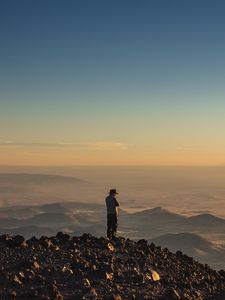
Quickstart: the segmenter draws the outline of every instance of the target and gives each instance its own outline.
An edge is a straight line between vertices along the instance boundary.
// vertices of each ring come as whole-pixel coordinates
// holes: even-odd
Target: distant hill
[[[38,237],[45,236],[49,236],[54,235],[58,232],[57,228],[47,227],[41,227],[30,225],[32,226],[27,226],[15,228],[10,228],[12,229],[6,228],[0,228],[0,234],[20,235],[22,235],[27,238],[31,238],[33,236]]]
[[[198,249],[206,252],[211,251],[212,247],[213,249],[213,244],[200,236],[192,233],[180,233],[176,234],[166,234],[152,240],[151,241],[163,247],[167,247],[173,251],[181,250],[184,251],[189,252],[193,250],[194,249]]]
[[[145,210],[135,213],[132,214],[132,218],[136,218],[136,219],[151,223],[154,222],[177,222],[186,219],[186,217],[169,211],[170,210],[163,209],[161,206],[150,209]]]
[[[57,213],[88,212],[105,212],[106,209],[105,204],[92,203],[78,202],[70,202],[66,201],[64,202],[55,202],[39,205],[22,205],[6,206],[0,207],[0,220],[2,216],[3,217],[8,217],[23,218],[30,217],[38,213],[44,212],[49,213]],[[126,213],[124,210],[122,213]]]
[[[103,204],[91,202],[86,202],[72,201],[68,201],[66,202],[60,202],[60,206],[61,205],[66,209],[70,210],[71,211],[90,211],[94,212],[99,211],[105,211],[105,206],[104,202]]]
[[[64,206],[63,203],[59,203],[55,202],[57,203],[52,203],[46,204],[39,206],[38,205],[39,210],[40,210],[46,213],[63,213],[70,212],[70,209],[67,208],[65,204]]]
[[[0,173],[0,182],[1,186],[4,185],[8,185],[10,182],[10,185],[39,185],[60,184],[87,184],[87,182],[83,180],[73,177],[57,175],[36,174],[22,173]]]
[[[33,216],[42,211],[36,206],[16,206],[14,207],[0,207],[0,220],[6,218],[14,218],[19,219],[28,218]]]
[[[225,248],[217,245],[200,236],[196,234],[190,233],[179,233],[177,234],[166,234],[156,238],[149,240],[152,242],[163,247],[167,247],[171,251],[175,252],[179,250],[183,252],[188,255],[192,256],[196,259],[209,264],[217,268],[219,264],[221,268],[221,263],[225,261]],[[224,267],[225,269],[225,262]]]
[[[24,224],[28,225],[32,225],[52,227],[58,227],[63,226],[70,225],[74,224],[74,220],[73,216],[70,215],[65,213],[40,213],[28,219],[22,220]]]
[[[70,225],[74,224],[74,219],[73,215],[69,215],[65,213],[39,213],[29,218],[22,219],[10,218],[0,218],[0,228],[12,228],[30,226],[36,226],[45,227],[43,226],[50,227],[57,227],[55,228],[62,226]]]
[[[201,215],[193,216],[189,217],[185,219],[181,222],[181,224],[196,227],[220,227],[225,228],[225,219],[220,218],[210,214],[199,214]]]
[[[99,237],[101,236],[105,236],[106,234],[106,227],[104,225],[100,224],[94,224],[90,225],[88,224],[85,226],[76,225],[68,226],[67,229],[71,235],[81,235],[87,232],[91,234],[93,234]]]
[[[0,216],[0,228],[15,228],[21,226],[21,221],[19,219],[13,218],[8,217]]]

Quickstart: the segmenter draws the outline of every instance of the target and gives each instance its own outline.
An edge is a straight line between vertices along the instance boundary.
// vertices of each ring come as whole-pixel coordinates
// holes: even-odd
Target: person
[[[107,210],[107,236],[109,239],[113,239],[116,237],[118,225],[118,213],[117,209],[120,205],[116,198],[117,193],[116,189],[111,189],[108,196],[105,199]]]

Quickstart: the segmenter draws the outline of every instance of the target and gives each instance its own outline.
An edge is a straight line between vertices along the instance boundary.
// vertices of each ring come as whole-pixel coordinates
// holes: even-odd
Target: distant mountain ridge
[[[216,269],[219,261],[225,270],[225,243],[223,247],[215,244],[196,234],[192,233],[178,233],[176,234],[166,234],[150,240],[152,242],[163,247],[167,247],[171,251],[175,252],[179,250],[190,256],[194,257],[196,259],[206,263],[211,260],[211,265],[213,265]]]
[[[175,213],[172,212],[159,206],[151,209],[146,209],[132,214],[133,218],[137,217],[139,219],[149,219],[150,222],[159,218],[158,221],[171,222],[178,222],[182,225],[195,226],[201,226],[205,227],[212,226],[225,226],[225,219],[218,217],[208,213],[205,213],[192,216],[189,217]]]
[[[183,224],[193,226],[225,226],[225,219],[221,218],[218,217],[208,213],[203,213],[205,214],[201,214],[194,216],[193,216],[186,218],[183,222]]]
[[[153,219],[154,221],[157,220],[160,216],[160,220],[166,222],[164,221],[168,222],[172,221],[173,222],[179,221],[185,219],[186,217],[172,212],[159,206],[151,209],[141,210],[143,211],[137,212],[132,214],[133,217],[136,217],[142,219],[149,219],[150,223]]]
[[[74,183],[72,184],[81,183],[88,183],[87,181],[74,177],[59,175],[44,174],[26,173],[0,173],[0,183],[2,184],[10,182],[11,184],[15,184],[18,185],[26,183],[27,184],[46,184],[69,183]]]
[[[183,251],[186,251],[190,249],[198,249],[204,251],[206,251],[213,248],[214,244],[210,242],[196,234],[190,233],[178,233],[176,234],[166,234],[154,239],[151,239],[151,241],[164,247],[167,247],[173,251],[177,251],[179,249]]]

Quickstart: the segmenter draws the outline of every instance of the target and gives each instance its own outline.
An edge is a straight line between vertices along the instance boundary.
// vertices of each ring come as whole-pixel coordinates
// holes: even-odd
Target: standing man
[[[120,205],[115,196],[118,194],[116,190],[117,189],[111,189],[108,196],[105,198],[107,210],[107,236],[109,239],[113,239],[116,236],[118,224],[118,214],[117,207]]]

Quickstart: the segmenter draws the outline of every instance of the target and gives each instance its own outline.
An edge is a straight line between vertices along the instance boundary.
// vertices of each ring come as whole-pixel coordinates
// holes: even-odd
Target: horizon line
[[[225,167],[225,164],[211,164],[209,165],[197,164],[189,165],[191,164],[185,165],[177,165],[173,164],[169,165],[153,164],[139,164],[131,165],[133,164],[127,165],[86,165],[82,164],[84,165],[25,165],[21,164],[21,165],[0,164],[0,168],[3,167],[42,167],[40,168],[49,167],[62,167],[66,168],[83,167]]]

